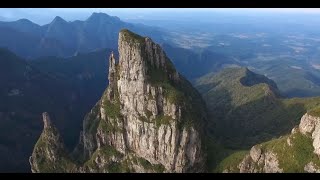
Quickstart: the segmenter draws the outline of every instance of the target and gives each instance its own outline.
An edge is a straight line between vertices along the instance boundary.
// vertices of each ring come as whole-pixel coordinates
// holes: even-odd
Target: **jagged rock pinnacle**
[[[115,60],[113,52],[112,52],[109,58],[109,72],[108,77],[110,84],[114,82],[115,81],[116,69],[116,60]]]
[[[47,112],[43,112],[42,114],[44,125],[44,129],[50,128],[52,124],[51,123],[50,117],[48,113]]]
[[[141,81],[153,79],[168,79],[176,81],[179,81],[179,73],[175,69],[172,63],[169,58],[167,58],[166,54],[162,49],[160,45],[152,41],[152,39],[148,37],[143,37],[132,32],[126,29],[120,31],[119,36],[119,49],[118,47],[119,55],[119,66],[121,70],[119,73],[122,79],[132,80],[136,80],[140,79]],[[155,71],[159,73],[157,77],[153,76]]]
[[[107,94],[108,94],[109,99],[112,100],[114,99],[114,93],[116,86],[117,77],[115,76],[117,75],[116,68],[116,62],[113,52],[111,52],[111,54],[109,58],[109,71],[108,75],[109,83],[109,87],[110,87]]]

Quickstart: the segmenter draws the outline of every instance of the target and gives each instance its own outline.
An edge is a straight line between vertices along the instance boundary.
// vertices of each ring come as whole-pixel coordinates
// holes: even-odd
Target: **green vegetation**
[[[162,84],[163,89],[164,87],[164,92],[165,96],[169,102],[173,104],[177,104],[181,105],[183,102],[185,98],[184,99],[184,94],[171,85],[167,83],[168,84],[163,83],[165,84]]]
[[[107,165],[107,169],[109,173],[123,173],[130,172],[129,168],[128,170],[127,167],[126,168],[125,164],[117,162],[112,162]]]
[[[108,116],[109,117],[114,119],[120,116],[121,116],[120,109],[120,103],[118,98],[115,98],[117,99],[113,102],[111,102],[106,98],[104,98],[103,101],[103,108],[104,108],[106,113]]]
[[[86,115],[84,122],[84,129],[88,131],[91,134],[95,134],[97,130],[98,126],[100,122],[100,118],[99,120],[98,115],[100,110],[100,106],[97,104],[92,108],[91,112]]]
[[[150,162],[144,159],[139,157],[140,158],[137,158],[140,165],[141,165],[146,169],[152,169],[153,166],[152,165]]]
[[[298,124],[301,117],[307,110],[320,104],[320,98],[301,98],[285,99],[281,98],[274,82],[260,75],[254,73],[245,68],[227,68],[215,75],[210,74],[197,80],[196,86],[206,102],[209,114],[208,134],[215,137],[227,147],[235,149],[242,148],[249,148],[255,144],[259,143],[289,132],[294,126]]]
[[[313,153],[314,149],[312,143],[311,135],[304,135],[299,132],[295,132],[297,133],[292,134],[268,141],[259,145],[263,152],[271,151],[271,152],[275,153],[279,163],[279,168],[283,170],[283,172],[292,173],[300,173],[305,172],[304,168],[308,163],[313,162],[316,166],[320,167],[320,160],[317,155]],[[232,172],[239,172],[239,169],[237,167],[241,161],[248,152],[249,151],[239,151],[233,154],[232,154],[226,158],[217,166],[216,171],[221,172],[226,169],[230,170]],[[288,139],[290,139],[290,146],[288,143]]]
[[[134,163],[139,164],[143,166],[143,168],[148,169],[146,170],[151,170],[157,173],[161,173],[165,171],[165,169],[163,165],[161,164],[151,164],[150,162],[143,158],[137,157],[132,157],[134,158],[133,162],[136,162]]]
[[[36,144],[34,148],[33,154],[33,158],[36,162],[38,168],[40,172],[44,173],[49,172],[56,172],[60,173],[65,172],[72,172],[72,171],[76,166],[71,160],[66,152],[59,134],[56,128],[52,127],[53,128],[46,129],[41,135]],[[49,157],[46,154],[49,150],[54,152],[55,153],[50,156],[55,156],[56,160],[55,162],[52,162],[52,160],[47,158]]]
[[[170,79],[169,76],[174,74],[176,72],[172,64],[169,59],[165,62],[165,66],[164,68],[158,67],[155,66],[157,65],[153,65],[147,60],[145,61],[147,69],[148,79],[148,80],[152,85],[156,86],[163,87],[164,93],[165,93],[165,97],[169,100],[169,102],[176,104],[181,104],[182,101],[183,103],[184,97],[184,91],[178,90],[179,88],[179,84]]]
[[[162,115],[157,115],[155,119],[155,121],[156,127],[160,127],[162,125],[167,125],[171,123],[169,122],[173,120],[172,119],[170,116]]]
[[[124,38],[125,41],[129,43],[144,43],[144,40],[145,38],[139,35],[134,33],[127,29],[122,29],[120,32],[120,34],[122,34]]]
[[[282,168],[284,172],[304,172],[304,166],[310,162],[312,162],[318,166],[320,166],[320,161],[316,154],[313,153],[314,149],[312,143],[312,139],[308,135],[304,135],[298,132],[289,136],[285,136],[278,139],[272,140],[262,144],[262,149],[266,150],[270,150],[276,154],[279,161],[279,168]],[[290,139],[292,146],[289,146],[287,142],[287,138],[291,138]]]
[[[130,159],[127,158],[119,162],[115,162],[110,159],[115,158],[122,158],[125,156],[124,155],[111,146],[105,146],[101,148],[96,150],[90,159],[85,164],[85,166],[89,167],[98,171],[100,171],[96,165],[97,164],[93,161],[98,157],[96,156],[102,156],[100,157],[104,159],[108,161],[107,162],[104,166],[104,167],[108,172],[113,173],[130,172],[134,172],[130,165],[135,164],[140,165],[144,168],[155,172],[164,172],[165,170],[164,166],[160,164],[152,164],[148,161],[142,158],[132,155]]]
[[[238,171],[237,167],[246,152],[242,150],[249,150],[252,146],[289,133],[293,127],[299,123],[301,118],[307,111],[316,115],[318,111],[316,107],[320,107],[320,97],[310,98],[294,98],[290,99],[282,98],[274,82],[260,75],[254,73],[245,68],[227,68],[215,75],[210,74],[197,80],[196,86],[206,102],[209,114],[209,120],[207,128],[209,139],[215,139],[206,143],[208,148],[208,164],[209,170],[216,172],[220,172],[227,168],[232,171]],[[307,154],[306,151],[311,152],[309,155],[313,154],[311,150],[306,150],[312,143],[304,139],[303,142],[308,143],[303,145],[296,143],[299,147],[304,146],[306,149],[299,148],[299,152],[291,152],[294,153],[302,153]],[[283,168],[289,172],[301,170],[301,167],[292,166],[296,169],[290,169],[287,167]],[[286,143],[285,139],[280,144],[274,147],[284,147]],[[292,160],[288,162],[295,161],[304,165],[300,157],[300,160]],[[309,161],[311,157],[302,157]],[[285,156],[285,150],[283,150],[283,156]],[[282,160],[283,164],[288,161]],[[276,139],[275,142],[280,142]],[[218,157],[214,156],[216,153]]]
[[[148,119],[150,119],[151,115],[152,117],[152,112],[147,109],[145,112]]]
[[[104,145],[104,146],[98,149],[93,153],[91,157],[91,158],[83,165],[88,166],[92,168],[95,168],[96,163],[94,161],[97,157],[98,156],[103,156],[101,157],[108,160],[111,159],[113,157],[119,158],[123,157],[123,154],[122,154],[115,149],[114,147],[106,145]]]
[[[139,116],[139,119],[140,121],[150,123],[151,122],[149,118],[147,118],[144,116]]]
[[[100,149],[98,151],[99,154],[105,156],[103,157],[108,157],[108,158],[113,156],[118,157],[122,157],[123,155],[113,147],[111,146],[106,145],[104,146]]]
[[[217,172],[221,172],[225,169],[226,165],[221,164],[224,159],[237,152],[241,151],[243,150],[236,150],[224,147],[223,144],[220,143],[215,139],[211,137],[207,136],[205,136],[205,142],[204,142],[206,146],[205,148],[207,153],[207,164],[208,172],[213,172],[213,173]],[[233,164],[231,163],[226,163],[229,164]]]
[[[229,173],[230,172],[239,172],[239,170],[238,166],[241,162],[245,156],[248,152],[249,151],[238,151],[234,153],[233,153],[222,161],[221,162],[217,167],[214,172],[222,172],[227,169]]]
[[[308,110],[308,114],[311,114],[309,115],[320,117],[320,107],[318,107],[313,109],[309,111]]]
[[[109,119],[108,123],[106,120],[101,120],[99,124],[98,129],[102,129],[104,132],[108,133],[119,132],[123,132],[123,129],[120,127],[118,125],[116,121],[118,120],[116,119]]]

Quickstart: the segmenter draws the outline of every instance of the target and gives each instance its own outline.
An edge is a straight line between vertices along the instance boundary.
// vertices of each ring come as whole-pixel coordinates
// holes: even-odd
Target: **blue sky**
[[[137,19],[145,19],[149,18],[158,19],[171,19],[172,17],[177,17],[177,14],[182,14],[180,15],[191,13],[195,14],[200,13],[219,13],[219,12],[231,14],[237,13],[249,15],[256,15],[257,13],[272,14],[276,13],[295,14],[301,14],[308,15],[320,14],[320,8],[250,8],[252,9],[246,8],[241,9],[239,8],[179,8],[111,8],[0,8],[0,20],[5,21],[11,21],[23,18],[29,19],[39,24],[46,24],[52,21],[53,18],[58,15],[65,19],[69,21],[76,20],[76,19],[83,20],[87,18],[94,12],[103,12],[113,16],[117,16],[124,20]],[[174,16],[169,15],[174,14]]]

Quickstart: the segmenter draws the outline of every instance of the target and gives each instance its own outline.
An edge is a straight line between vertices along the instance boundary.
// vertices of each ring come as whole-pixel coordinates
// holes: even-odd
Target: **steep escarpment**
[[[242,172],[246,173],[259,172],[320,172],[320,161],[319,157],[320,151],[319,152],[320,147],[319,138],[320,120],[319,115],[315,112],[319,112],[319,107],[308,112],[302,116],[300,124],[291,130],[291,134],[260,144],[253,146],[247,154],[243,154],[243,158],[240,160],[234,161],[224,167],[224,172]]]
[[[85,118],[79,144],[71,157],[77,160],[77,167],[72,170],[66,168],[66,172],[74,171],[81,172],[200,172],[205,171],[205,149],[203,139],[203,131],[206,114],[202,98],[186,79],[177,72],[160,46],[147,37],[142,37],[127,30],[122,30],[119,34],[119,63],[112,53],[109,59],[109,85],[99,101]],[[37,162],[31,164],[33,169],[38,166]],[[43,153],[35,153],[43,157],[48,156]],[[51,167],[56,165],[54,161],[50,161]],[[34,152],[32,159],[36,156]]]

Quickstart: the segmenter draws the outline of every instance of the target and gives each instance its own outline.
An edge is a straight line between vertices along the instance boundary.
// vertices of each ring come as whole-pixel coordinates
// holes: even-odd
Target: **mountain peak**
[[[62,23],[67,23],[67,21],[66,21],[62,18],[60,16],[56,16],[51,23],[51,24]]]
[[[97,12],[93,12],[91,16],[89,16],[93,18],[96,17],[111,17],[111,16],[105,13]]]
[[[24,19],[20,19],[15,22],[18,22],[26,24],[36,24],[31,21],[27,19],[23,18]]]
[[[130,42],[143,43],[145,40],[145,38],[127,29],[122,29],[121,31],[120,29],[119,36],[119,42],[123,41]]]
[[[251,86],[263,83],[267,85],[272,93],[273,94],[278,97],[281,97],[281,94],[279,90],[278,89],[277,85],[274,81],[263,75],[258,74],[250,70],[246,67],[247,68],[243,68],[243,70],[245,74],[240,80],[241,84],[245,86]]]
[[[89,21],[96,21],[107,20],[111,20],[120,21],[120,18],[119,18],[115,16],[111,16],[105,13],[98,12],[100,13],[95,12],[86,20]]]
[[[112,52],[109,59],[109,84],[101,98],[84,120],[82,138],[84,143],[79,143],[82,149],[77,159],[84,159],[84,164],[78,164],[75,171],[86,172],[201,172],[205,170],[205,155],[203,138],[203,124],[206,119],[205,106],[200,95],[187,80],[180,76],[159,45],[153,42],[148,38],[144,38],[127,30],[122,30],[119,36],[119,59],[118,64]],[[61,171],[55,167],[60,167],[60,163],[48,158],[49,153],[38,151],[41,147],[37,144],[31,159],[48,159],[46,166],[54,167],[54,171],[71,172],[69,168]],[[39,161],[31,161],[32,168],[37,172],[45,172],[38,169]],[[145,39],[144,43],[132,43],[132,41],[140,41]],[[116,167],[128,167],[126,168],[113,168]],[[56,159],[62,156],[55,156]],[[100,160],[96,160],[98,156]]]
[[[159,44],[153,42],[151,38],[141,36],[127,29],[122,29],[119,33],[119,48],[120,60],[119,58],[120,69],[125,69],[130,72],[139,69],[140,74],[139,78],[144,79],[152,83],[160,83],[166,81],[179,82],[181,79],[180,74],[176,70],[173,65],[173,64]],[[120,74],[124,73],[125,77],[128,75],[126,72],[119,72]],[[134,77],[128,77],[129,79]],[[131,76],[136,76],[135,74]]]

